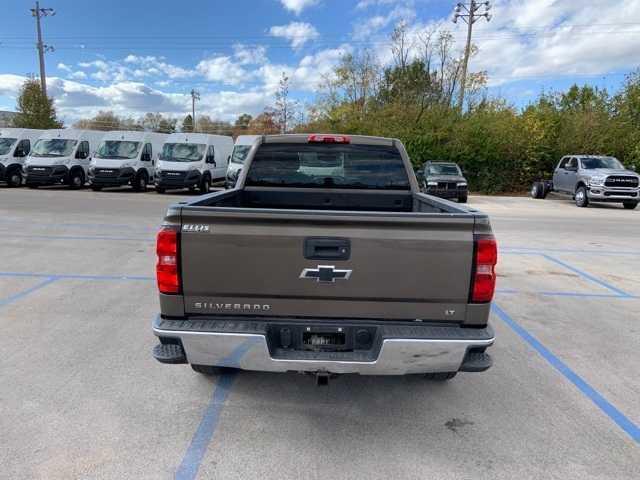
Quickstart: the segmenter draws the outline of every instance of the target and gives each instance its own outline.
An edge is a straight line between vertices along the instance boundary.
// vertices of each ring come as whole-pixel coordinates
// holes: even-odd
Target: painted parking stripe
[[[640,251],[623,251],[625,250],[617,251],[606,250],[584,249],[551,248],[539,247],[520,247],[500,246],[500,253],[511,254],[543,253],[545,252],[560,253],[572,253],[592,255],[615,255],[640,256]]]
[[[635,442],[640,443],[640,428],[610,403],[597,391],[547,348],[524,328],[517,323],[500,307],[494,302],[492,305],[492,311],[519,336],[533,348],[549,363],[574,385],[606,415],[631,437]]]
[[[119,241],[145,242],[152,243],[156,241],[153,238],[147,237],[134,237],[116,236],[94,235],[64,235],[42,234],[17,234],[0,232],[3,238],[32,239],[36,239],[40,240],[44,239],[49,240],[67,240],[98,241],[96,240]]]
[[[43,278],[64,279],[89,280],[120,281],[150,281],[155,280],[155,277],[148,276],[110,275],[94,275],[72,274],[33,273],[29,272],[0,272],[0,277],[24,277]]]
[[[203,458],[216,430],[221,412],[238,373],[223,373],[214,388],[212,398],[196,431],[180,465],[176,471],[175,480],[191,480],[195,479]],[[221,363],[229,366],[238,367],[242,358],[259,338],[252,338],[242,343],[225,359]]]
[[[15,294],[8,297],[4,299],[0,299],[0,307],[8,305],[18,300],[23,298],[32,293],[56,281],[58,279],[54,277],[49,277],[33,286]]]
[[[624,291],[596,277],[573,266],[554,257],[547,254],[542,254],[541,256],[548,260],[569,270],[588,280],[601,286],[617,294],[622,297],[630,297],[631,295]]]

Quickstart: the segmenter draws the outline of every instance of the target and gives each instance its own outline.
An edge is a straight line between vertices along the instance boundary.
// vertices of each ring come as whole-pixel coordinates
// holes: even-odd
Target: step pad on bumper
[[[171,364],[183,364],[187,363],[186,355],[181,345],[173,344],[157,344],[153,349],[153,355],[155,359],[162,363]]]

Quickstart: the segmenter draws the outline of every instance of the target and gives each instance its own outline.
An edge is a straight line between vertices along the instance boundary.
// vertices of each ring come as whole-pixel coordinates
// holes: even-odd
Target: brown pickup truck
[[[491,367],[491,357],[485,352],[495,339],[488,320],[496,279],[497,246],[486,214],[421,193],[406,151],[400,141],[372,136],[300,135],[260,136],[252,147],[234,188],[170,206],[157,239],[157,277],[160,294],[160,314],[152,325],[159,342],[152,353],[162,363],[190,363],[195,371],[210,375],[226,368],[278,372],[290,371],[312,373],[323,383],[330,374],[352,373],[378,375],[425,374],[431,380],[449,380],[459,371],[480,372]]]

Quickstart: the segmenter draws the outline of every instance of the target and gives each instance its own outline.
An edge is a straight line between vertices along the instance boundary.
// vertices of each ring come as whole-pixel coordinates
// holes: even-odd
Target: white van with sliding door
[[[225,184],[226,188],[233,188],[237,180],[239,174],[242,169],[244,162],[253,146],[261,136],[257,135],[242,135],[237,137],[234,146],[233,152],[231,156],[227,170]]]
[[[156,192],[161,193],[168,189],[177,189],[188,188],[192,190],[199,189],[201,193],[208,193],[212,183],[225,179],[228,163],[233,147],[233,139],[228,136],[184,132],[171,134],[165,141],[157,169]]]
[[[131,185],[135,191],[145,191],[148,185],[154,183],[156,178],[156,166],[157,158],[168,135],[159,133],[138,131],[110,131],[105,134],[90,163],[89,170],[89,179],[93,190],[98,191],[105,187],[117,187],[127,185]]]
[[[2,128],[0,131],[0,181],[6,182],[9,187],[18,187],[22,185],[23,179],[23,175],[22,171],[25,160],[29,154],[33,145],[43,132],[43,130],[16,128]]]
[[[28,187],[34,188],[43,185],[65,184],[72,188],[82,188],[88,177],[88,169],[92,154],[97,148],[105,132],[73,129],[55,129],[44,131],[33,147],[25,163],[26,183]]]

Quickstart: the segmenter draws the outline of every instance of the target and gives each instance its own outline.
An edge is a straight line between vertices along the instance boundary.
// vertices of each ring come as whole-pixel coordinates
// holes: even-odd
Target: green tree
[[[194,131],[193,117],[189,113],[183,120],[181,128],[182,133],[183,132],[190,133]]]
[[[55,108],[53,104],[53,99],[49,98],[43,94],[39,82],[34,79],[27,79],[24,83],[17,102],[17,108],[18,114],[15,118],[13,123],[15,127],[21,128],[42,129],[62,128],[62,122],[57,120]]]

